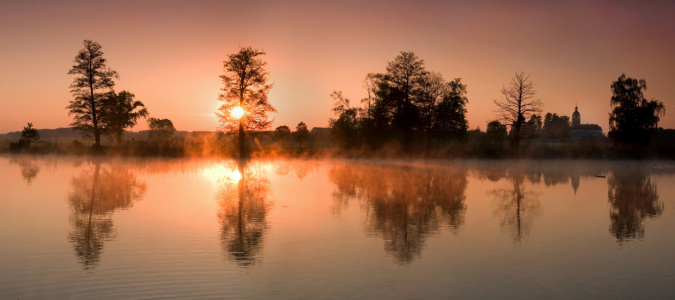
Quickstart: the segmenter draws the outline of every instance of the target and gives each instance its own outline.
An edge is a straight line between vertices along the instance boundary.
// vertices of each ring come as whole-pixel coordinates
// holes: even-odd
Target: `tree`
[[[244,138],[245,130],[264,130],[270,127],[273,120],[269,120],[269,114],[277,111],[268,101],[268,94],[273,84],[267,84],[269,73],[266,67],[267,63],[258,57],[266,53],[250,47],[240,48],[238,53],[228,55],[228,60],[224,61],[224,74],[220,76],[223,82],[222,92],[217,99],[223,103],[215,114],[219,119],[221,127],[224,131],[239,130],[239,143],[240,155],[245,155],[245,142]],[[232,110],[237,107],[241,107],[245,113],[239,117],[232,114]]]
[[[103,130],[113,135],[118,145],[122,145],[122,139],[125,128],[131,128],[137,124],[137,119],[148,116],[148,112],[143,103],[134,99],[135,95],[126,91],[122,91],[118,93],[111,91],[101,101],[100,121],[103,126]]]
[[[547,113],[544,120],[543,131],[546,138],[551,139],[555,139],[568,138],[570,135],[570,118],[567,116],[559,116],[556,114]]]
[[[28,123],[26,128],[25,126],[21,133],[20,144],[29,147],[31,143],[35,142],[35,141],[39,140],[40,136],[40,135],[37,129],[33,128],[33,124],[32,123]]]
[[[100,122],[100,103],[105,93],[97,91],[111,89],[115,84],[113,79],[119,79],[118,73],[112,70],[107,67],[107,61],[103,56],[101,49],[101,45],[90,40],[83,40],[84,47],[75,58],[75,65],[69,70],[68,74],[77,75],[70,87],[74,98],[67,107],[69,110],[69,115],[74,115],[74,120],[71,126],[80,131],[85,137],[89,137],[93,134],[95,141],[95,148],[100,150],[100,137],[101,133]]]
[[[524,72],[516,73],[508,87],[504,86],[501,92],[504,98],[494,101],[498,108],[496,111],[499,121],[506,125],[510,126],[513,133],[511,140],[513,146],[517,149],[523,137],[521,133],[523,125],[531,115],[541,112],[541,108],[543,104],[540,99],[535,98],[536,93],[533,82],[530,80],[531,75],[525,75]]]
[[[341,91],[334,91],[330,96],[334,101],[334,106],[332,110],[337,117],[337,119],[329,118],[329,125],[332,134],[340,145],[345,148],[350,148],[357,145],[359,138],[359,109],[350,106],[350,101],[348,98],[344,98]]]
[[[289,127],[285,125],[281,125],[283,126],[278,126],[275,130],[275,136],[281,141],[282,145],[282,147],[284,146],[284,142],[286,138],[291,135],[291,131]]]
[[[465,105],[469,102],[466,96],[467,90],[466,85],[462,84],[460,78],[457,78],[453,81],[447,83],[447,89],[439,103],[434,107],[433,130],[434,135],[441,141],[452,139],[457,140],[463,140],[467,137],[468,123],[466,119],[467,110]]]
[[[172,122],[168,119],[148,118],[149,131],[148,138],[155,141],[165,141],[170,140],[176,130]]]
[[[308,129],[305,123],[304,122],[300,122],[297,126],[295,132],[293,133],[296,140],[300,145],[301,150],[304,142],[308,139],[310,134]]]
[[[530,118],[524,125],[522,132],[523,138],[528,139],[535,139],[541,137],[543,134],[543,128],[542,117],[539,115],[533,114]]]
[[[611,84],[612,94],[610,104],[613,109],[609,119],[610,130],[608,134],[609,138],[616,144],[632,144],[647,145],[658,127],[660,116],[665,115],[665,109],[663,103],[655,99],[649,100],[645,99],[643,93],[647,88],[645,79],[638,80],[628,77],[623,74]]]
[[[506,126],[501,124],[497,119],[488,123],[485,136],[489,140],[496,144],[501,144],[506,140],[507,134]]]

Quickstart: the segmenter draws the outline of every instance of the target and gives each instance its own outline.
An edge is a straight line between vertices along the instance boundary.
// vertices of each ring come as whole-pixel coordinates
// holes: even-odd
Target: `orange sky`
[[[675,129],[675,17],[675,2],[607,1],[568,1],[564,3],[449,1],[346,1],[332,4],[321,1],[238,1],[242,4],[223,1],[91,1],[3,1],[0,6],[0,98],[4,107],[0,112],[0,133],[21,130],[28,121],[38,128],[66,127],[71,121],[65,108],[72,98],[68,87],[74,77],[67,74],[84,38],[101,43],[110,67],[121,75],[115,90],[128,90],[144,103],[153,117],[170,118],[178,130],[215,130],[217,122],[213,113],[220,103],[216,99],[221,85],[222,63],[227,54],[238,51],[238,45],[264,49],[274,87],[270,93],[270,101],[279,109],[273,126],[288,125],[293,128],[302,120],[310,127],[327,126],[332,104],[329,94],[334,90],[340,90],[355,102],[366,95],[360,83],[367,72],[384,72],[387,63],[401,51],[413,51],[426,62],[427,69],[441,72],[448,81],[459,76],[468,87],[468,118],[471,128],[479,126],[484,130],[487,121],[493,118],[494,100],[500,96],[499,90],[517,70],[531,74],[544,105],[544,111],[571,116],[577,100],[583,123],[597,123],[607,132],[611,81],[622,75],[647,79],[646,97],[663,101],[667,111],[660,126]],[[134,131],[148,128],[142,120]]]

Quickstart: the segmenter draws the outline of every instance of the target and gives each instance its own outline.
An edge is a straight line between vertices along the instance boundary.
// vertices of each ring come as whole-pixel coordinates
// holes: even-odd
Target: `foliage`
[[[34,142],[40,139],[40,135],[37,129],[33,127],[33,123],[28,123],[26,128],[25,126],[21,132],[21,136],[20,140],[23,141],[29,145]]]
[[[291,131],[289,127],[285,125],[281,125],[283,126],[279,126],[276,128],[274,133],[277,139],[281,141],[283,148],[284,141],[291,135]]]
[[[544,120],[543,131],[545,137],[549,139],[561,139],[570,137],[570,118],[567,116],[559,116],[556,114],[547,113]]]
[[[541,137],[543,134],[543,130],[542,119],[540,115],[533,114],[527,122],[523,124],[523,128],[521,134],[524,139],[533,139]]]
[[[497,107],[496,111],[498,119],[502,123],[511,127],[511,141],[515,148],[517,149],[523,137],[522,130],[524,123],[534,114],[541,112],[541,108],[543,104],[540,99],[535,98],[536,92],[532,80],[530,79],[531,75],[525,75],[523,71],[515,74],[509,86],[504,86],[501,91],[503,98],[494,101]]]
[[[293,134],[295,139],[300,145],[301,149],[303,144],[307,139],[308,139],[310,134],[308,129],[305,123],[301,122],[297,125],[296,130]]]
[[[331,95],[334,101],[333,113],[337,117],[329,119],[332,132],[341,147],[346,148],[361,146],[377,148],[392,142],[399,143],[406,149],[411,150],[415,143],[424,142],[428,147],[433,144],[442,144],[454,140],[465,141],[468,124],[465,117],[467,100],[466,95],[466,87],[459,78],[447,83],[439,72],[428,72],[424,67],[424,61],[411,52],[402,52],[394,60],[388,63],[385,74],[368,73],[363,84],[368,96],[360,101],[365,107],[353,107],[348,99],[343,96],[341,92],[335,91]]]
[[[100,136],[102,132],[100,125],[100,118],[101,102],[105,95],[101,90],[111,89],[115,84],[113,80],[119,78],[118,72],[112,70],[107,67],[107,61],[103,56],[101,49],[101,45],[90,40],[83,40],[84,47],[75,58],[75,65],[69,70],[68,74],[77,75],[70,87],[74,98],[67,107],[69,110],[69,115],[74,115],[74,120],[70,125],[80,131],[84,137],[90,137],[93,135],[95,139],[95,147],[100,149]]]
[[[647,88],[645,79],[638,80],[628,77],[623,74],[611,84],[612,94],[610,104],[613,109],[609,119],[610,130],[608,135],[614,144],[645,145],[649,143],[657,128],[660,120],[660,116],[665,115],[665,109],[663,103],[655,99],[649,100],[645,99],[644,92]]]
[[[238,129],[241,123],[244,130],[263,130],[268,129],[272,122],[269,118],[269,114],[277,111],[268,101],[268,94],[273,85],[267,83],[269,75],[265,62],[258,57],[266,53],[249,47],[239,49],[238,53],[228,55],[228,60],[224,61],[224,74],[220,76],[224,85],[217,99],[223,102],[216,113],[222,130],[229,131]],[[231,115],[231,110],[236,107],[244,108],[245,114],[240,120]]]
[[[172,122],[168,119],[149,118],[148,121],[149,130],[148,139],[155,141],[166,141],[170,140],[176,130]]]
[[[131,128],[137,124],[137,119],[148,116],[148,112],[143,103],[134,99],[135,95],[126,91],[122,91],[118,94],[111,90],[101,102],[101,123],[105,132],[112,134],[119,145],[122,144],[123,131],[127,128]]]
[[[495,144],[500,144],[506,141],[507,136],[507,132],[506,125],[502,125],[497,119],[488,123],[486,133],[484,137]]]

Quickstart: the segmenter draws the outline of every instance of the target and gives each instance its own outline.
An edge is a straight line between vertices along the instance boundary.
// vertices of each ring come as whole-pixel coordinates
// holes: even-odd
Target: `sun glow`
[[[208,177],[218,182],[224,182],[237,183],[242,179],[242,175],[238,169],[234,166],[215,165],[211,167],[203,169],[203,174]]]
[[[243,108],[239,107],[236,107],[231,110],[231,115],[236,118],[238,119],[242,117],[243,116],[245,112]]]

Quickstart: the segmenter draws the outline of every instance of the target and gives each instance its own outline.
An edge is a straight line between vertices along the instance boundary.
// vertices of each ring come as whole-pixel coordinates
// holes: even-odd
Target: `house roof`
[[[595,124],[580,124],[582,125],[571,126],[570,130],[597,130],[602,131],[602,129],[599,125]]]

